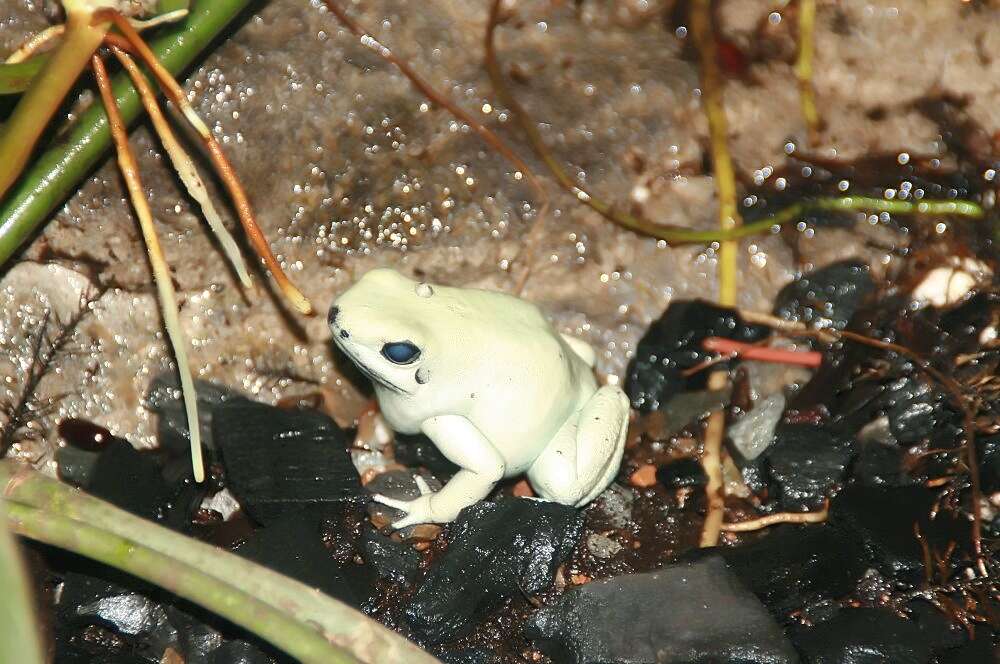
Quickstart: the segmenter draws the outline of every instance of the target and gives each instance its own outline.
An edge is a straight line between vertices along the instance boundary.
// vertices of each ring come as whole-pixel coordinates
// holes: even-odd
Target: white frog
[[[416,282],[389,268],[369,271],[335,301],[327,317],[336,343],[372,382],[385,421],[398,433],[426,433],[443,455],[461,468],[441,490],[431,493],[425,482],[417,480],[422,496],[408,501],[377,495],[375,500],[407,513],[393,527],[432,522],[452,522],[463,508],[484,499],[500,479],[525,473],[540,498],[581,507],[599,495],[616,476],[622,458],[630,411],[628,399],[618,386],[598,386],[593,373],[595,351],[584,341],[557,332],[535,305],[506,294],[477,289],[448,287]]]

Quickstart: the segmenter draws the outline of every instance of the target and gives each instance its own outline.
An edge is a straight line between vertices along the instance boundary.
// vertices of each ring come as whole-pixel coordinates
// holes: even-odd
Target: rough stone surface
[[[544,652],[558,662],[585,664],[757,663],[766,664],[799,662],[794,649],[764,607],[739,581],[720,558],[712,556],[696,562],[673,565],[654,573],[627,575],[589,583],[566,592],[555,605],[542,608],[531,620],[525,631]]]

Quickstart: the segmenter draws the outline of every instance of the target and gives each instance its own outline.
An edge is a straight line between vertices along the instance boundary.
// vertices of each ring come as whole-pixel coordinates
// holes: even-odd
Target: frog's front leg
[[[373,496],[376,501],[406,512],[407,516],[393,523],[393,527],[399,528],[422,523],[444,523],[453,521],[461,510],[485,498],[504,475],[506,468],[504,460],[490,441],[466,417],[450,415],[431,418],[422,423],[422,430],[434,443],[443,455],[461,468],[441,490],[435,493],[428,492],[425,485],[418,484],[423,494],[420,498],[408,501],[389,498],[381,495]]]
[[[613,386],[603,386],[586,403],[575,418],[567,422],[529,469],[528,478],[540,496],[549,500],[579,507],[591,501],[607,487],[617,474],[623,454],[630,412],[629,400],[620,388]]]

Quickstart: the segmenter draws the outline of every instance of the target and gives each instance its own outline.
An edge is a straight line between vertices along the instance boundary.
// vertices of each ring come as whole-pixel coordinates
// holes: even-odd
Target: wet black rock
[[[458,466],[447,459],[427,436],[422,434],[408,435],[397,433],[395,439],[395,460],[402,465],[410,467],[424,467],[444,482],[458,471]]]
[[[574,508],[554,503],[517,498],[504,498],[496,502],[482,502],[464,509],[450,528],[448,549],[428,574],[405,610],[406,621],[420,638],[430,643],[438,643],[462,636],[472,628],[477,620],[510,598],[536,594],[550,587],[559,564],[571,552],[581,533],[583,521],[582,514]]]
[[[991,437],[981,437],[976,440],[977,452],[982,489],[988,492],[994,492],[1000,490],[1000,435],[995,435]]]
[[[416,578],[420,567],[421,557],[411,544],[395,540],[367,526],[364,532],[362,538],[363,557],[365,562],[372,566],[379,576],[396,583],[410,583]]]
[[[218,659],[215,652],[226,645],[226,637],[213,623],[223,622],[213,618],[211,625],[175,605],[176,598],[137,580],[104,567],[74,559],[70,564],[75,568],[85,566],[97,576],[75,571],[62,571],[60,590],[57,596],[55,634],[56,662],[99,662],[159,664],[166,649],[170,648],[191,664],[201,664],[216,661],[231,661]],[[256,664],[267,664],[274,660],[265,656],[254,646],[247,644],[245,650],[259,653],[260,657],[246,661]]]
[[[702,465],[696,459],[684,458],[669,463],[658,468],[656,472],[656,480],[667,489],[675,489],[702,486],[708,482]]]
[[[190,448],[190,436],[185,408],[176,374],[172,372],[156,376],[151,382],[144,400],[145,407],[157,415],[157,441],[162,448],[182,454]],[[208,453],[215,449],[212,427],[213,415],[217,406],[231,402],[247,401],[246,397],[221,385],[206,381],[195,381],[195,389],[198,406],[199,426],[203,445]]]
[[[858,445],[859,451],[851,471],[852,477],[863,484],[874,486],[905,486],[915,484],[915,479],[909,475],[905,466],[905,451],[898,446],[872,441],[861,441]]]
[[[358,475],[349,455],[350,438],[330,418],[316,411],[287,411],[261,403],[239,400],[217,405],[213,417],[213,438],[222,455],[227,485],[253,519],[264,525],[296,512],[309,505],[330,504],[348,500],[359,500],[363,494]]]
[[[823,502],[844,479],[854,453],[853,440],[831,427],[800,423],[784,424],[778,426],[775,433],[775,442],[761,457],[772,482],[777,486],[782,508],[786,510],[816,509],[822,506]]]
[[[842,597],[852,591],[868,566],[864,549],[853,539],[830,527],[784,525],[772,528],[768,534],[757,540],[735,547],[710,550],[724,558],[733,572],[776,616],[783,617],[792,611],[826,599]],[[699,552],[694,556],[713,555]]]
[[[773,310],[775,315],[785,319],[804,323],[811,327],[831,327],[843,330],[869,294],[874,291],[875,285],[870,275],[870,269],[867,264],[857,261],[842,261],[805,274],[783,288],[776,298]]]
[[[472,648],[448,652],[439,655],[439,659],[446,664],[502,664],[504,660],[501,656],[491,651],[480,648]]]
[[[772,664],[799,662],[796,652],[766,609],[752,593],[744,587],[720,557],[711,556],[696,562],[671,565],[657,572],[622,576],[588,583],[569,590],[554,604],[539,610],[525,627],[525,634],[547,655],[557,662],[581,664],[763,663]]]
[[[335,557],[324,541],[332,536],[347,538],[347,534],[334,530],[342,521],[342,509],[333,509],[326,505],[305,506],[272,522],[257,530],[235,550],[237,554],[275,570],[356,607],[360,607],[368,595],[371,573],[369,569],[352,561],[342,562]]]
[[[658,410],[668,397],[679,391],[704,388],[705,372],[701,372],[688,379],[681,372],[700,363],[711,356],[700,347],[706,337],[716,336],[742,341],[757,341],[770,334],[766,327],[746,324],[734,310],[717,306],[701,300],[673,302],[659,320],[654,322],[638,344],[635,357],[628,367],[625,388],[634,408],[646,412]]]
[[[916,622],[901,618],[890,610],[860,608],[840,610],[832,619],[812,627],[798,627],[792,630],[791,635],[804,660],[813,664],[875,664],[879,663],[908,664],[924,664],[931,661],[934,647],[938,645],[939,634],[922,628]]]
[[[141,452],[132,447],[127,441],[116,439],[107,445],[98,457],[83,488],[90,493],[134,514],[150,520],[158,520],[173,491],[164,479],[158,462],[154,456],[147,452]]]
[[[950,541],[963,542],[968,541],[969,524],[942,510],[933,521],[929,517],[936,493],[920,486],[904,487],[878,487],[854,485],[845,489],[831,502],[829,524],[844,533],[845,537],[854,538],[863,546],[872,565],[886,576],[915,582],[922,578],[924,567],[921,546],[914,535],[916,526],[932,548],[943,551]]]

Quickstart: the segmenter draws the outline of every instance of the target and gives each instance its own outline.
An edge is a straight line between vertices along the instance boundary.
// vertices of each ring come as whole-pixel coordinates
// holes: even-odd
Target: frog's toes
[[[392,498],[381,494],[373,494],[372,497],[374,501],[405,512],[409,512],[409,506],[413,501]]]
[[[424,478],[420,474],[415,474],[413,478],[421,496],[432,494],[433,492]]]

